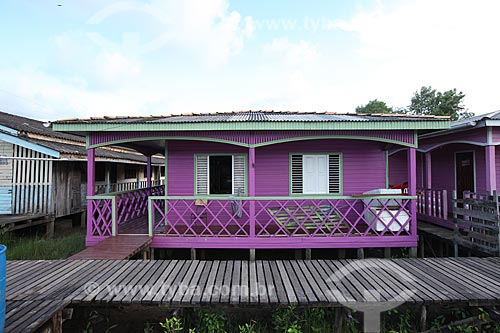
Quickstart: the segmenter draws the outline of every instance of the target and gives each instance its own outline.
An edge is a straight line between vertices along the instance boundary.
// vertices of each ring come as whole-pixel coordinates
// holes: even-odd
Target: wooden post
[[[345,254],[345,249],[343,248],[339,248],[338,251],[338,259],[340,260],[345,259],[346,255]]]
[[[459,253],[458,240],[459,235],[459,231],[457,221],[457,215],[456,211],[457,205],[457,193],[455,189],[452,194],[453,202],[453,210],[454,230],[454,241],[453,239],[454,247],[454,257],[458,257]]]
[[[422,258],[426,257],[425,256],[425,241],[423,236],[421,234],[419,237],[420,256]]]
[[[432,187],[432,163],[431,152],[426,152],[425,155],[425,188],[427,189],[431,189]]]
[[[412,196],[416,196],[416,185],[417,181],[416,172],[416,148],[408,148],[407,158],[408,168],[408,195]],[[410,205],[410,232],[411,236],[417,238],[417,213],[416,200],[412,198]],[[410,256],[413,252],[413,250],[410,250]]]
[[[54,237],[55,225],[55,220],[54,216],[48,216],[49,221],[46,225],[46,237],[47,239],[51,239]]]
[[[250,198],[254,198],[256,194],[255,173],[255,147],[250,147],[248,153],[248,194]],[[250,222],[249,231],[249,237],[253,239],[255,236],[255,223],[256,225],[255,216],[255,204],[256,204],[255,200],[249,200],[249,224]],[[255,261],[255,249],[254,249],[250,249],[250,258],[252,258],[252,250],[253,250],[253,257]]]
[[[94,148],[89,148],[87,151],[87,196],[93,196],[95,193],[95,153]],[[87,201],[87,236],[90,236],[92,233],[92,222],[93,216],[92,207],[89,201]]]
[[[415,247],[410,247],[409,250],[409,257],[412,258],[417,258],[417,249],[419,248]]]
[[[423,332],[424,331],[426,330],[427,322],[427,310],[425,305],[422,305],[421,307],[420,316],[419,331]]]
[[[358,248],[357,251],[357,255],[358,259],[363,259],[365,258],[364,249],[365,248]]]
[[[83,210],[80,214],[80,226],[81,228],[85,228],[86,218],[86,212],[84,211]]]
[[[152,160],[151,156],[147,156],[146,176],[147,188],[150,188],[152,184],[151,181],[152,180],[151,175],[151,160]]]
[[[492,193],[492,191],[496,190],[497,186],[496,181],[496,174],[495,151],[495,146],[491,145],[489,145],[485,147],[486,180],[486,190],[488,193]]]
[[[110,172],[110,163],[106,162],[105,165],[105,193],[110,193],[111,189]]]
[[[385,249],[384,247],[384,258],[391,258],[391,249],[390,247],[386,247]]]
[[[191,248],[190,250],[190,254],[191,260],[196,260],[196,250],[195,248]]]
[[[340,306],[341,307],[339,307],[335,309],[334,326],[337,333],[342,333],[343,331],[343,321],[345,314],[344,308]]]
[[[256,250],[254,249],[250,249],[249,252],[249,260],[252,262],[256,260]]]
[[[62,311],[58,311],[52,318],[52,333],[62,333],[63,331],[62,327],[63,325]]]
[[[307,260],[311,260],[312,256],[312,249],[310,248],[306,248],[305,251],[305,259]]]

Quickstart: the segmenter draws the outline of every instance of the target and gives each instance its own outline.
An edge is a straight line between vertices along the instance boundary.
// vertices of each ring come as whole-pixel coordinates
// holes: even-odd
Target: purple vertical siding
[[[398,130],[400,131],[386,130],[375,131],[357,130],[329,131],[330,130],[316,131],[312,130],[294,131],[216,131],[162,131],[140,132],[95,132],[90,135],[90,145],[110,142],[120,140],[134,139],[148,137],[185,137],[210,138],[224,140],[246,144],[257,144],[279,140],[315,136],[346,136],[369,137],[396,141],[405,143],[414,144],[414,136],[413,131]]]
[[[500,183],[500,146],[495,146],[495,164],[496,170],[497,184],[497,188]],[[497,189],[498,191],[498,188]]]
[[[289,153],[294,152],[298,153],[317,152],[343,152],[343,183],[344,195],[350,195],[378,188],[385,188],[385,154],[382,143],[354,140],[338,140],[327,139],[319,140],[304,141],[267,146],[256,149],[256,196],[289,196]]]
[[[500,142],[500,128],[498,127],[491,127],[492,129],[492,139],[493,143],[496,143]]]
[[[408,181],[407,154],[407,150],[403,150],[393,154],[389,156],[389,185],[394,185],[403,183]]]
[[[449,207],[452,207],[451,196],[452,191],[455,190],[455,153],[457,152],[474,151],[475,161],[476,187],[476,191],[482,193],[486,192],[485,167],[485,154],[484,147],[462,144],[452,144],[436,150],[432,152],[432,184],[434,189],[446,189],[449,193]]]
[[[189,141],[180,141],[174,140],[168,142],[168,195],[189,196],[194,195],[194,154],[209,153],[247,153],[248,149],[243,147],[226,144],[209,142]]]
[[[344,195],[354,194],[377,188],[385,188],[385,153],[383,149],[384,144],[376,142],[357,140],[344,140],[324,139],[286,143],[256,148],[255,169],[256,196],[289,196],[289,152],[303,153],[312,152],[343,152]],[[189,141],[170,141],[168,156],[168,195],[194,195],[194,154],[201,153],[249,153],[247,148],[218,143]]]

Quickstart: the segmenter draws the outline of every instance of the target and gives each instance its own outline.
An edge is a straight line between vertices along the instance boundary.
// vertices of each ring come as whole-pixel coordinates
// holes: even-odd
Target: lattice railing
[[[345,197],[332,199],[320,198],[297,199],[289,197],[271,198],[253,198],[219,199],[168,196],[170,197],[150,197],[149,231],[151,235],[171,237],[243,237],[258,238],[337,237],[395,237],[416,235],[416,229],[413,224],[415,214],[412,213],[412,203],[416,198],[407,196]]]
[[[448,219],[448,195],[446,190],[436,189],[419,189],[417,192],[417,213],[420,215],[418,216],[430,222],[435,222],[444,221]]]
[[[88,198],[88,213],[90,213],[88,217],[87,236],[113,236],[116,232],[116,223],[115,225],[116,217],[116,202],[114,196],[96,196]]]
[[[120,223],[146,215],[148,211],[148,197],[153,196],[160,196],[164,194],[164,186],[153,187],[105,195],[100,195],[87,197],[89,215],[87,232],[89,236],[111,236],[118,234],[118,227]]]

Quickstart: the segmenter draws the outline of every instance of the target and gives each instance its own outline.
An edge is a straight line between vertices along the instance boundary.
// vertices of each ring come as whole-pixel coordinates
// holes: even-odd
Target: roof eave
[[[136,131],[191,131],[246,130],[442,130],[449,129],[451,125],[451,120],[413,120],[409,121],[323,121],[313,122],[307,121],[285,122],[216,122],[180,123],[52,123],[53,131],[70,132],[101,132]]]

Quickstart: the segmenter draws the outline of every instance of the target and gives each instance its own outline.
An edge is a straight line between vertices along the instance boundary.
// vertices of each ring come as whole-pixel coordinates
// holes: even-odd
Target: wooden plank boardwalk
[[[269,306],[295,304],[302,306],[349,306],[369,302],[388,302],[426,304],[500,305],[500,258],[485,258],[372,259],[358,260],[282,260],[249,262],[236,260],[222,261],[172,260],[64,260],[42,261],[7,261],[6,314],[6,332],[32,332],[66,306],[93,305],[117,306],[122,305],[161,305],[169,307],[226,306]]]
[[[116,260],[129,259],[134,255],[145,250],[151,244],[152,238],[146,235],[118,235],[106,239],[94,246],[88,247],[84,250],[68,258],[69,260],[84,259],[111,259]]]

